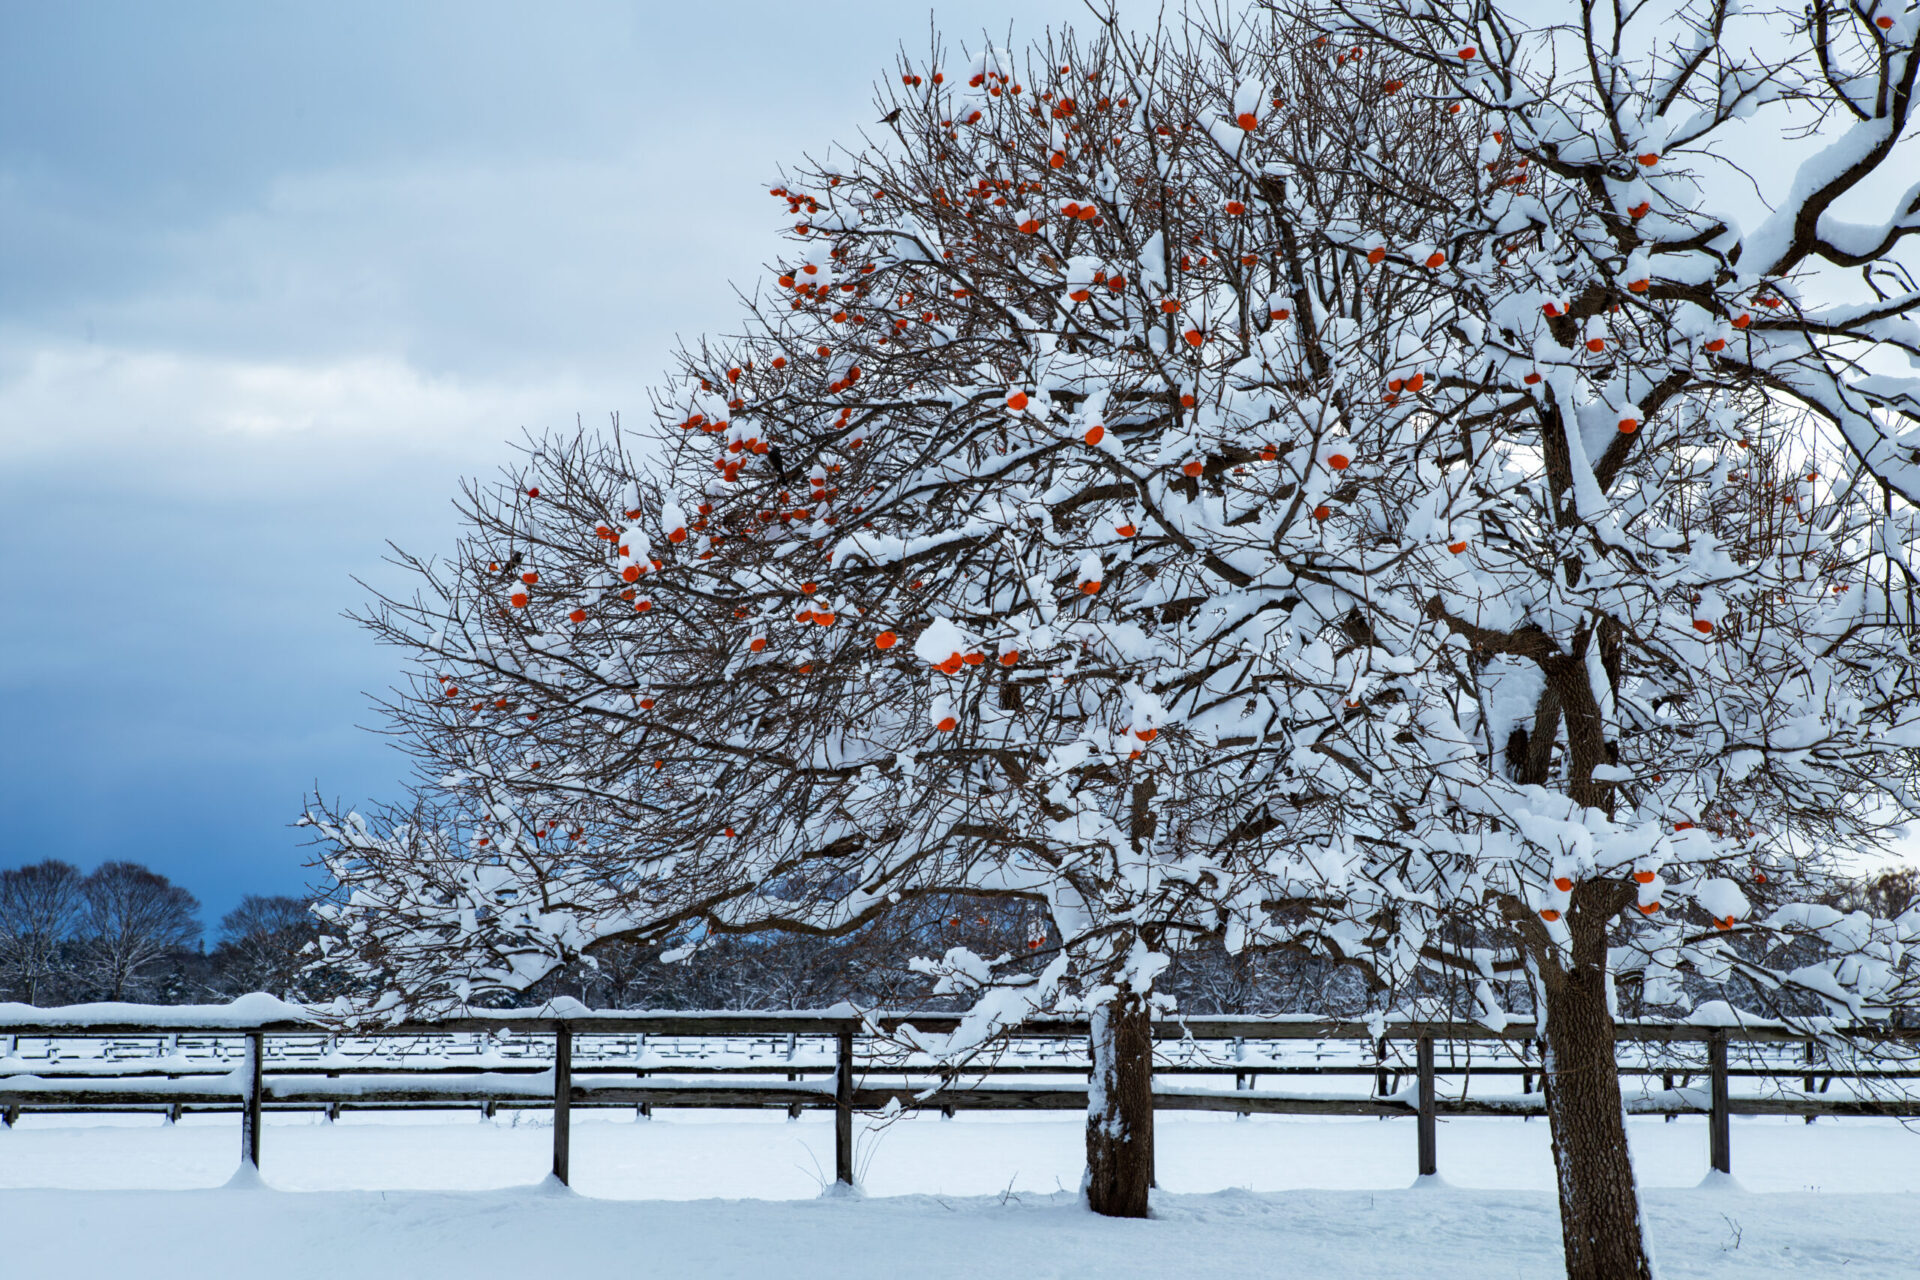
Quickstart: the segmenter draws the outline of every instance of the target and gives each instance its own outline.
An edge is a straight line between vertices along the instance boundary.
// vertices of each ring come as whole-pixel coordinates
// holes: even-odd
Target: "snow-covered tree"
[[[1397,980],[1427,965],[1483,977],[1482,1017],[1502,1022],[1491,980],[1523,971],[1548,1051],[1546,1078],[1569,1276],[1648,1275],[1612,1050],[1616,981],[1631,978],[1649,1002],[1685,1005],[1680,975],[1719,983],[1728,999],[1755,1011],[1869,1022],[1912,993],[1906,948],[1920,937],[1920,915],[1891,922],[1818,904],[1832,870],[1914,816],[1913,520],[1918,293],[1900,258],[1920,219],[1909,124],[1917,16],[1905,6],[1833,5],[1746,14],[1736,2],[1621,8],[1571,0],[1508,12],[1483,3],[1338,4],[1322,21],[1394,79],[1423,75],[1454,104],[1482,168],[1472,188],[1440,192],[1432,232],[1389,240],[1383,263],[1433,267],[1441,299],[1392,323],[1394,364],[1346,404],[1360,499],[1298,574],[1331,583],[1367,620],[1353,659],[1377,674],[1362,710],[1399,721],[1363,787],[1396,796],[1399,826],[1347,832],[1362,848],[1349,901],[1380,926],[1379,971]],[[1435,193],[1401,158],[1354,153],[1387,191]]]
[[[119,1001],[137,993],[147,974],[170,955],[196,943],[202,931],[196,916],[199,905],[191,893],[148,868],[125,860],[103,863],[79,883],[82,911],[78,929],[81,963],[91,982],[107,999]]]
[[[72,970],[71,943],[84,909],[81,872],[64,861],[50,859],[39,863],[0,870],[0,982],[29,1004],[36,1004]]]
[[[736,337],[688,352],[636,465],[623,439],[544,442],[503,486],[469,492],[472,536],[373,623],[422,658],[421,682],[392,708],[426,765],[419,807],[374,822],[320,814],[349,951],[385,981],[392,1006],[520,988],[604,940],[672,943],[767,927],[841,934],[907,898],[976,893],[1043,902],[1053,927],[1023,954],[990,958],[956,946],[925,966],[977,1002],[959,1035],[925,1043],[958,1059],[1036,1008],[1083,1010],[1093,1029],[1088,1198],[1103,1213],[1144,1213],[1150,1168],[1149,1022],[1165,951],[1181,934],[1320,952],[1401,991],[1425,968],[1483,979],[1481,1016],[1502,1021],[1493,982],[1524,974],[1544,1038],[1571,1275],[1640,1275],[1645,1266],[1611,1047],[1615,976],[1659,995],[1686,969],[1874,1017],[1903,982],[1905,927],[1805,904],[1829,851],[1865,847],[1910,813],[1907,744],[1914,743],[1905,382],[1876,363],[1914,351],[1903,316],[1920,298],[1889,286],[1914,197],[1876,235],[1831,221],[1828,207],[1893,157],[1911,86],[1912,15],[1833,10],[1774,55],[1747,54],[1727,6],[1530,29],[1485,7],[1296,11],[1048,46],[904,66],[880,102],[889,132],[789,173],[772,191],[792,216],[792,247]],[[1813,149],[1772,213],[1712,176],[1726,147],[1826,97],[1866,116]],[[1828,282],[1819,265],[1865,263],[1864,285]]]
[[[961,945],[926,963],[947,990],[979,996],[963,1032],[928,1046],[959,1059],[1035,1009],[1081,1010],[1094,1026],[1088,1196],[1102,1212],[1144,1214],[1151,1173],[1150,1016],[1170,934],[1359,954],[1359,933],[1326,892],[1353,802],[1343,779],[1364,772],[1367,737],[1352,735],[1351,607],[1295,580],[1286,561],[1319,544],[1347,488],[1334,392],[1340,347],[1380,341],[1379,317],[1426,305],[1429,277],[1376,270],[1385,227],[1419,228],[1421,201],[1386,202],[1342,157],[1351,142],[1428,150],[1433,181],[1470,182],[1475,158],[1432,95],[1380,99],[1359,64],[1292,22],[1075,40],[905,68],[883,100],[892,135],[792,174],[773,190],[793,214],[794,249],[738,339],[689,352],[642,483],[618,444],[548,442],[505,487],[470,493],[476,536],[446,572],[417,564],[430,591],[375,618],[386,636],[430,656],[429,681],[393,707],[429,760],[434,812],[367,826],[326,818],[350,939],[415,995],[519,986],[604,937],[676,938],[770,926],[845,932],[906,897],[974,893],[1043,902],[1053,926],[1016,956],[984,957]],[[1313,210],[1301,235],[1266,209]]]
[[[318,930],[308,901],[287,896],[247,895],[220,920],[221,939],[211,958],[219,986],[233,995],[263,991],[285,999],[312,998],[315,990],[302,980]]]

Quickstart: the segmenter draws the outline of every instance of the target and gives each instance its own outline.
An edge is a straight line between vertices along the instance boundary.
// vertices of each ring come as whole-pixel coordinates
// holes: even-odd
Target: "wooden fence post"
[[[636,1033],[634,1048],[634,1055],[636,1059],[643,1058],[646,1050],[646,1033]],[[651,1119],[652,1115],[652,1108],[650,1103],[642,1102],[636,1107],[636,1120]],[[651,1074],[645,1070],[636,1070],[635,1075],[636,1081],[643,1080]]]
[[[1810,1037],[1806,1043],[1804,1056],[1806,1062],[1810,1068],[1816,1061],[1816,1042]],[[1810,1072],[1803,1077],[1803,1093],[1812,1094],[1816,1087],[1815,1076]],[[1810,1113],[1805,1116],[1805,1124],[1810,1125],[1814,1123],[1817,1117]]]
[[[242,1113],[241,1136],[243,1165],[257,1171],[260,1163],[265,1039],[263,1031],[252,1031],[246,1035],[246,1093]]]
[[[785,1057],[790,1064],[797,1053],[797,1034],[789,1032],[786,1038]],[[801,1117],[803,1108],[801,1103],[795,1102],[788,1105],[788,1119],[797,1122]],[[800,1081],[801,1077],[798,1073],[790,1070],[785,1077],[789,1083]]]
[[[1730,1175],[1730,1127],[1728,1073],[1728,1040],[1726,1030],[1717,1030],[1709,1032],[1708,1047],[1710,1083],[1709,1135],[1711,1169]]]
[[[0,1057],[14,1057],[18,1052],[19,1036],[12,1034],[0,1035]],[[11,1104],[0,1110],[0,1124],[9,1129],[13,1128],[19,1117],[20,1106]]]
[[[166,1036],[162,1043],[162,1052],[169,1057],[177,1056],[179,1045],[179,1036],[177,1032]],[[176,1124],[184,1113],[181,1103],[175,1102],[166,1107],[165,1122],[169,1125]],[[170,1071],[165,1075],[168,1080],[180,1079],[179,1073]]]
[[[1434,1041],[1432,1035],[1421,1035],[1417,1042],[1418,1098],[1418,1155],[1420,1176],[1437,1175],[1437,1136],[1436,1113],[1437,1095],[1435,1075]]]
[[[567,1023],[556,1024],[555,1039],[553,1113],[553,1177],[564,1185],[570,1182],[570,1115],[571,1111],[573,1036]]]
[[[1530,1068],[1534,1044],[1533,1037],[1526,1037],[1521,1041],[1520,1055],[1523,1068]],[[1522,1076],[1522,1094],[1530,1094],[1534,1092],[1535,1077],[1531,1069],[1525,1069]],[[1523,1123],[1533,1120],[1533,1116],[1531,1112],[1522,1116]]]
[[[835,1156],[836,1182],[850,1188],[854,1182],[853,1121],[853,1033],[850,1028],[839,1032],[837,1042],[836,1088],[835,1101]]]

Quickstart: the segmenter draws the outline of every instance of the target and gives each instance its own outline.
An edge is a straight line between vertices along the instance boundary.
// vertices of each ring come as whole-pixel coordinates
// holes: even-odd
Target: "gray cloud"
[[[0,688],[10,732],[0,739],[0,866],[46,857],[138,857],[189,885],[216,917],[244,893],[296,889],[306,876],[293,819],[312,784],[352,799],[396,794],[408,763],[360,725],[397,664],[339,616],[396,577],[381,561],[387,538],[429,554],[450,545],[458,479],[496,467],[517,433],[639,411],[677,336],[725,328],[737,313],[731,282],[750,286],[779,245],[764,185],[788,161],[871,122],[871,81],[890,74],[896,44],[925,48],[926,12],[875,1],[796,10],[787,4],[344,2],[312,7],[96,0],[84,6],[0,6],[0,540],[10,573],[0,616]],[[1011,4],[946,5],[941,26],[961,38],[1007,27]],[[1021,33],[1085,14],[1073,0],[1018,6]]]

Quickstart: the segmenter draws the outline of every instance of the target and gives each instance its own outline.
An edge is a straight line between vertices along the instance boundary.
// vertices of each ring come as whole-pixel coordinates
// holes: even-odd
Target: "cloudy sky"
[[[677,337],[728,327],[736,314],[731,284],[750,285],[777,248],[778,205],[763,194],[782,163],[873,123],[872,82],[892,75],[897,50],[925,51],[931,25],[976,49],[985,30],[1018,44],[1063,21],[1085,21],[1082,0],[942,0],[936,11],[878,0],[795,6],[766,0],[573,0],[547,5],[479,0],[329,0],[311,3],[0,0],[0,667],[0,868],[55,856],[89,868],[112,857],[146,861],[199,894],[210,926],[245,893],[300,891],[311,879],[296,819],[312,789],[352,802],[399,796],[408,767],[394,746],[370,732],[369,696],[389,686],[399,664],[341,616],[398,579],[382,562],[386,540],[429,555],[450,546],[458,480],[496,468],[519,433],[639,412]],[[1791,174],[1774,139],[1749,171]]]
[[[245,893],[298,892],[311,878],[295,820],[312,788],[353,801],[397,795],[407,763],[372,732],[368,695],[390,684],[398,664],[340,616],[385,583],[385,540],[428,553],[450,545],[457,480],[495,467],[517,433],[639,411],[677,336],[726,327],[734,314],[730,282],[750,283],[776,249],[776,205],[763,194],[780,163],[872,123],[871,86],[901,46],[927,48],[929,13],[898,3],[489,3],[31,3],[0,0],[0,545],[7,583],[0,609],[0,867],[60,856],[87,869],[113,857],[143,860],[199,894],[210,926]],[[1022,38],[1085,12],[1077,0],[952,0],[938,7],[940,29],[977,47],[982,30]]]

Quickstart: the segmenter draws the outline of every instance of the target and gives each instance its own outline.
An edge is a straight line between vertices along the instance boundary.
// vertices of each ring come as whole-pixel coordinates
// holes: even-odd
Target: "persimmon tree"
[[[1331,34],[1399,78],[1417,73],[1457,108],[1481,170],[1471,187],[1439,191],[1401,158],[1348,152],[1385,190],[1432,199],[1432,231],[1387,242],[1382,265],[1431,263],[1442,299],[1398,327],[1385,379],[1351,401],[1359,498],[1330,522],[1338,536],[1294,572],[1328,583],[1366,619],[1355,660],[1382,675],[1361,708],[1414,729],[1371,758],[1366,790],[1395,795],[1401,823],[1347,834],[1364,844],[1350,906],[1398,934],[1376,952],[1389,981],[1434,966],[1483,977],[1482,1017],[1504,1023],[1490,979],[1525,973],[1547,1053],[1545,1077],[1570,1277],[1649,1275],[1613,1054],[1616,983],[1626,979],[1654,1004],[1685,1004],[1682,976],[1721,985],[1722,1007],[1860,1026],[1911,997],[1915,913],[1890,921],[1819,905],[1834,870],[1914,817],[1913,464],[1917,293],[1900,257],[1920,223],[1920,191],[1875,180],[1910,173],[1916,15],[1905,7],[1814,4],[1803,18],[1715,3],[1626,9],[1572,0],[1509,13],[1487,3],[1336,4],[1321,17]]]
[[[763,927],[846,932],[905,898],[970,893],[1043,903],[1053,928],[1015,956],[985,957],[959,945],[925,962],[944,990],[976,997],[960,1033],[915,1042],[959,1061],[1036,1009],[1082,1011],[1092,1027],[1088,1197],[1100,1212],[1143,1215],[1151,1176],[1150,1020],[1170,934],[1215,934],[1234,948],[1290,946],[1357,961],[1374,926],[1338,908],[1360,775],[1378,730],[1360,719],[1351,604],[1289,566],[1328,537],[1333,508],[1353,499],[1341,407],[1346,379],[1391,361],[1385,317],[1431,305],[1432,273],[1380,270],[1386,226],[1417,231],[1429,217],[1421,199],[1387,202],[1341,147],[1422,150],[1433,182],[1471,183],[1475,155],[1435,95],[1382,96],[1370,68],[1297,20],[1058,38],[1018,59],[1003,49],[904,67],[882,95],[889,133],[788,174],[772,191],[792,215],[792,247],[736,338],[687,351],[636,465],[620,442],[545,442],[503,486],[469,491],[473,535],[447,568],[415,562],[426,589],[369,619],[383,636],[423,656],[422,682],[390,709],[426,762],[421,808],[374,822],[321,814],[347,939],[396,1000],[515,988],[606,938],[677,940]]]
[[[1382,99],[1355,60],[1296,22],[1276,21],[1053,44],[1024,60],[991,48],[955,73],[907,70],[884,104],[896,137],[790,176],[780,188],[802,246],[740,344],[688,376],[708,388],[739,372],[730,430],[777,436],[776,471],[809,478],[765,590],[801,605],[784,649],[823,680],[797,697],[871,727],[860,691],[882,688],[905,715],[880,738],[872,782],[885,813],[909,815],[898,850],[965,849],[982,889],[1043,897],[1063,943],[1045,966],[996,964],[957,947],[931,966],[958,990],[981,990],[977,1022],[937,1048],[958,1053],[1032,1008],[1078,1008],[1090,1018],[1095,1075],[1088,1125],[1088,1198],[1101,1212],[1144,1214],[1151,1169],[1150,1029],[1152,986],[1169,934],[1223,933],[1233,948],[1290,945],[1360,956],[1367,925],[1327,916],[1341,860],[1298,856],[1301,848],[1336,851],[1354,799],[1324,780],[1369,748],[1340,730],[1356,673],[1333,654],[1347,611],[1295,580],[1286,557],[1319,542],[1346,463],[1336,405],[1317,396],[1343,348],[1381,341],[1380,316],[1419,306],[1426,278],[1373,271],[1383,226],[1421,227],[1419,201],[1388,202],[1330,151],[1335,142],[1425,149],[1434,181],[1470,181],[1473,158],[1432,98]],[[691,430],[664,447],[682,475],[731,465]],[[711,424],[721,408],[693,403],[679,421]]]

